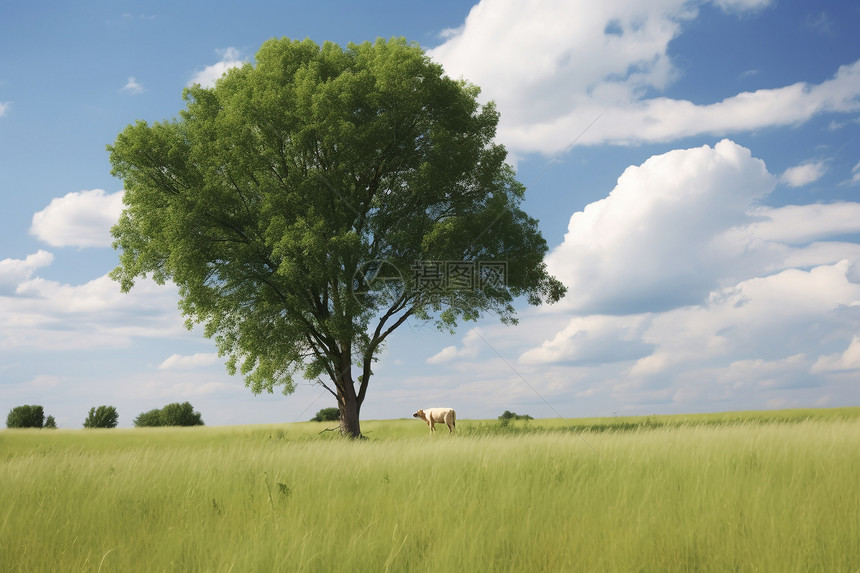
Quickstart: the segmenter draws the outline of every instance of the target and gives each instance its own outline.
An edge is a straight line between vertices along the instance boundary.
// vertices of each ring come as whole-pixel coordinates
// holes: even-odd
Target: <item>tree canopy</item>
[[[24,405],[13,407],[8,414],[6,423],[8,428],[42,428],[44,423],[44,408],[40,405]]]
[[[254,62],[232,69],[210,89],[196,85],[184,91],[185,108],[175,120],[129,125],[109,148],[114,174],[125,180],[125,209],[113,232],[121,263],[111,274],[127,292],[141,276],[177,283],[188,326],[202,323],[206,336],[214,338],[231,374],[241,373],[254,393],[281,388],[286,395],[294,390],[297,376],[320,381],[337,399],[344,434],[360,436],[359,411],[366,394],[374,357],[387,337],[410,317],[432,321],[445,330],[489,312],[507,324],[515,322],[514,299],[524,297],[532,304],[557,301],[565,294],[562,284],[547,273],[543,260],[547,247],[535,221],[520,208],[525,191],[506,162],[506,149],[493,141],[499,117],[493,103],[479,104],[477,86],[451,79],[417,46],[402,39],[341,46],[281,38],[264,43]]]
[[[331,421],[335,421],[339,420],[340,416],[340,412],[339,408],[335,407],[327,407],[329,408],[324,408],[318,411],[314,417],[309,421],[322,422]]]
[[[136,427],[184,426],[199,426],[204,425],[200,412],[194,411],[193,407],[190,402],[186,402],[180,403],[171,403],[166,405],[160,409],[154,409],[140,414],[135,418],[133,422]]]
[[[118,412],[114,406],[101,405],[100,406],[91,408],[83,423],[83,427],[88,428],[115,428],[118,424]]]

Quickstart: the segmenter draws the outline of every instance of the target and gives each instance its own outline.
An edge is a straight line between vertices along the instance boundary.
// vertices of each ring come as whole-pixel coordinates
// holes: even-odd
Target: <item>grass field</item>
[[[504,427],[493,421],[458,421],[458,435],[428,435],[427,426],[414,420],[362,422],[368,441],[350,442],[323,430],[327,424],[303,423],[267,426],[84,430],[0,430],[0,568],[4,571],[699,571],[860,571],[860,408],[581,420],[536,420]]]

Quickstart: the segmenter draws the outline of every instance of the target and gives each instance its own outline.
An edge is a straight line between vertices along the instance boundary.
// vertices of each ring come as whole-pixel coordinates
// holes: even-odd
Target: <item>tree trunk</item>
[[[351,396],[341,394],[338,396],[339,400],[340,420],[340,428],[342,435],[352,438],[361,438],[360,422],[359,417],[359,406],[355,395],[353,391]]]
[[[340,414],[340,428],[342,435],[352,438],[362,438],[359,419],[360,403],[356,394],[354,383],[351,371],[351,356],[347,354],[341,358],[340,380],[337,385],[338,395],[338,403]]]

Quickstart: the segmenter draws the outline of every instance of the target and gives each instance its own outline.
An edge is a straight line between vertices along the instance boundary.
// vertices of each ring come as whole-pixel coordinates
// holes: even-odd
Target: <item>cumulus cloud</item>
[[[50,265],[53,261],[53,254],[43,250],[39,251],[26,257],[23,260],[10,258],[0,260],[0,289],[9,288],[17,288],[18,285],[30,278],[37,269],[43,267]]]
[[[646,315],[621,316],[592,315],[573,317],[565,328],[560,331],[550,340],[545,341],[541,346],[531,349],[522,354],[519,361],[524,364],[558,363],[573,364],[591,364],[617,362],[639,359],[651,353],[652,346],[642,341],[642,336],[649,322]]]
[[[823,112],[850,112],[860,109],[860,61],[840,68],[832,78],[816,85],[804,83],[740,93],[718,102],[695,102],[650,96],[667,88],[678,75],[668,50],[670,42],[682,32],[684,24],[697,16],[696,6],[684,0],[668,0],[648,4],[633,0],[607,0],[598,6],[584,0],[561,3],[519,2],[512,0],[484,0],[474,7],[461,27],[447,32],[445,43],[428,52],[453,78],[463,77],[480,86],[486,99],[496,100],[501,114],[498,136],[514,153],[535,152],[551,154],[567,148],[578,133],[578,144],[660,142],[701,134],[718,136],[770,126],[799,124]],[[763,7],[768,2],[752,0],[726,0],[717,4],[726,11],[746,11]]]
[[[649,159],[641,165],[628,167],[606,198],[588,205],[584,210],[573,214],[564,241],[549,254],[546,260],[549,270],[570,288],[563,305],[580,313],[630,314],[657,311],[701,302],[727,276],[739,271],[736,258],[718,239],[726,230],[751,222],[748,209],[772,190],[775,182],[762,161],[752,157],[750,151],[728,140],[723,140],[714,146],[672,151]]]
[[[34,276],[34,268],[47,264],[51,255],[40,250],[28,264],[14,263],[6,266],[17,267],[17,281],[11,281],[13,275],[5,275],[9,282],[18,282],[12,289],[0,287],[0,350],[36,349],[43,350],[70,350],[114,348],[128,346],[135,337],[171,338],[185,335],[186,330],[176,310],[178,294],[174,285],[158,285],[148,279],[139,281],[131,293],[125,294],[121,292],[118,284],[105,275],[79,285],[67,284]]]
[[[753,387],[772,389],[810,385],[810,379],[806,374],[809,367],[809,361],[805,354],[801,353],[775,360],[753,359],[738,360],[728,365],[716,378],[716,382],[727,390],[736,390]]]
[[[608,394],[635,409],[647,404],[682,405],[722,402],[737,407],[738,401],[751,396],[763,407],[769,392],[811,390],[830,384],[841,395],[851,386],[844,374],[860,368],[860,244],[843,239],[860,232],[860,203],[848,202],[771,207],[763,205],[778,179],[750,151],[726,139],[714,146],[671,151],[626,169],[608,196],[573,214],[565,239],[546,257],[549,270],[571,287],[566,301],[543,312],[568,314],[567,323],[520,353],[519,364],[566,368],[585,376],[575,387],[579,396]]]
[[[30,232],[49,245],[60,247],[66,246],[81,247],[107,247],[111,245],[110,229],[118,220],[123,208],[122,191],[109,194],[100,189],[68,193],[65,197],[53,199],[45,209],[34,214]]]
[[[749,214],[755,221],[742,229],[732,230],[749,237],[749,241],[766,241],[784,244],[799,245],[826,238],[849,234],[860,233],[860,203],[846,202],[837,202],[828,204],[788,205],[783,207],[758,207],[750,210]]]
[[[138,83],[134,77],[129,77],[128,81],[124,87],[120,91],[134,95],[141,94],[144,90],[143,85]]]
[[[185,356],[178,354],[173,354],[162,362],[159,366],[159,370],[190,370],[214,364],[218,361],[218,355],[215,353],[197,353],[189,356]]]
[[[860,370],[860,336],[854,336],[849,346],[844,352],[820,356],[812,368],[812,373],[827,372],[834,372],[853,371]]]
[[[852,263],[844,261],[831,265],[820,265],[809,270],[789,269],[772,275],[745,280],[733,286],[715,290],[707,302],[663,312],[622,317],[602,315],[572,318],[569,325],[552,338],[522,354],[520,363],[548,368],[564,366],[568,379],[585,378],[566,387],[583,395],[609,395],[635,409],[647,404],[680,405],[724,402],[753,408],[752,402],[743,403],[744,397],[755,398],[757,407],[764,407],[765,393],[788,389],[818,388],[828,383],[827,375],[860,370],[860,342],[856,334],[860,321],[860,284],[851,278]],[[593,353],[599,358],[602,351],[609,361],[595,369],[587,354]],[[614,343],[619,345],[616,356],[611,354]],[[623,365],[623,371],[612,370]]]
[[[463,338],[461,348],[452,345],[444,348],[439,352],[425,360],[429,364],[438,364],[450,361],[456,358],[473,358],[477,356],[483,341],[481,337],[481,329],[477,328],[471,328]]]
[[[832,265],[821,265],[810,270],[788,269],[773,275],[745,280],[734,286],[716,290],[705,304],[677,309],[655,316],[641,339],[655,346],[655,352],[637,361],[629,373],[634,376],[650,376],[661,375],[681,365],[715,359],[780,356],[793,355],[822,347],[821,333],[826,332],[837,340],[860,316],[860,286],[848,276],[851,264],[848,260]]]
[[[726,139],[714,146],[675,151],[652,157],[641,165],[627,168],[607,197],[572,215],[565,239],[547,255],[548,269],[571,288],[563,305],[581,315],[610,313],[620,315],[664,311],[684,306],[705,304],[712,293],[750,279],[796,267],[808,268],[858,259],[860,245],[833,240],[860,232],[860,203],[847,202],[771,207],[759,205],[776,183],[761,161],[752,157],[750,151]]]
[[[222,77],[230,68],[239,67],[245,63],[240,51],[232,46],[225,49],[215,51],[220,55],[221,60],[194,73],[187,86],[198,84],[204,87],[213,87],[216,81]]]
[[[822,161],[804,163],[787,169],[780,178],[780,182],[784,183],[791,187],[800,187],[816,181],[822,177],[827,170],[826,164]]]

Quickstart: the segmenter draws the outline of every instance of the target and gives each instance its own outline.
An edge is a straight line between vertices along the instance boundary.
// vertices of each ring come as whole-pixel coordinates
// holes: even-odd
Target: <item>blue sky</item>
[[[493,418],[506,409],[542,418],[860,405],[860,38],[860,6],[846,1],[801,2],[782,0],[620,0],[552,2],[488,1],[416,3],[390,2],[243,3],[241,7],[208,2],[18,2],[3,8],[0,28],[0,412],[21,404],[42,404],[62,428],[79,428],[91,406],[116,405],[124,427],[139,413],[174,401],[191,401],[209,425],[303,421],[333,401],[320,387],[304,384],[292,396],[251,394],[240,377],[228,377],[211,341],[184,328],[174,287],[143,282],[125,296],[106,275],[118,263],[108,233],[121,208],[122,182],[111,177],[106,147],[129,122],[172,119],[182,107],[181,90],[192,82],[211,84],[227,68],[252,60],[258,47],[273,36],[345,43],[401,36],[421,44],[449,75],[474,82],[502,113],[498,135],[527,190],[526,210],[538,219],[551,249],[547,265],[571,289],[563,303],[549,307],[520,307],[518,326],[506,327],[489,317],[449,335],[416,321],[400,327],[380,356],[362,413],[363,419],[406,418],[418,407],[455,406],[461,418]]]

